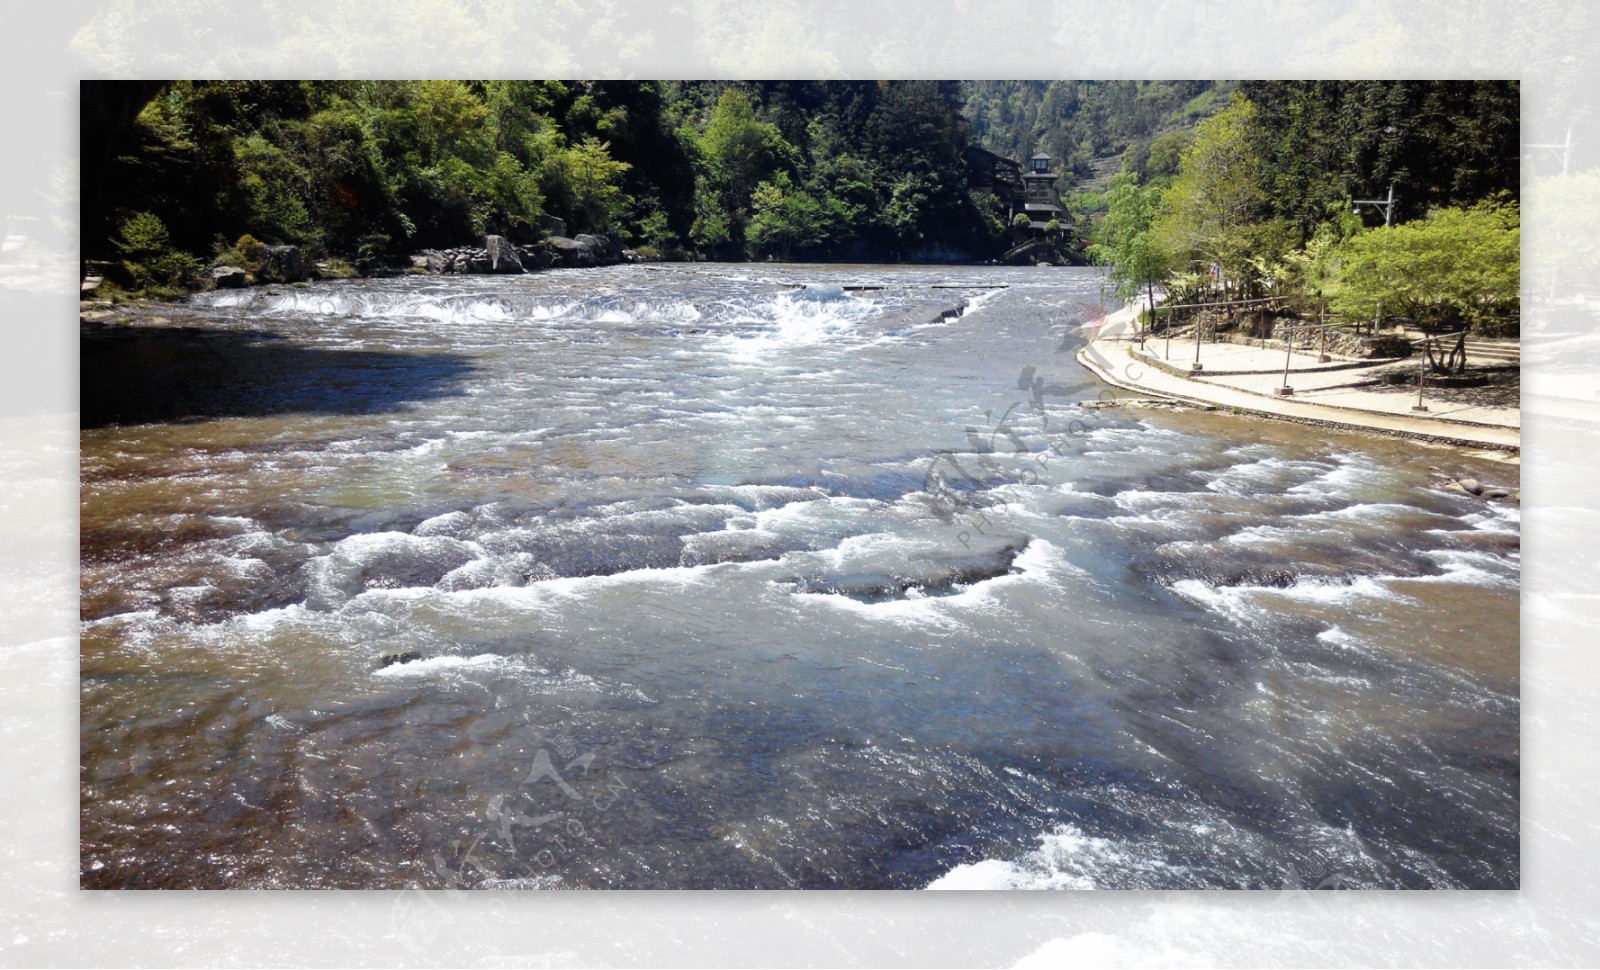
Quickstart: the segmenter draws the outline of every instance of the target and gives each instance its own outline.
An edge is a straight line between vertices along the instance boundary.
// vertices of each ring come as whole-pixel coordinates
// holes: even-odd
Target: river
[[[1080,407],[1103,391],[1073,360],[1104,299],[1096,271],[1068,268],[696,265],[630,266],[506,277],[407,277],[214,292],[83,328],[81,468],[81,884],[86,887],[960,888],[965,887],[1517,887],[1519,867],[1519,510],[1438,489],[1430,465],[1514,486],[1516,469],[1449,449],[1223,415]]]

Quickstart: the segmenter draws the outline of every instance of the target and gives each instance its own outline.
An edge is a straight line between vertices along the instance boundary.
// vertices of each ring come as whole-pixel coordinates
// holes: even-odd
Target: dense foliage
[[[953,82],[698,82],[429,80],[342,82],[172,82],[126,98],[91,90],[130,82],[87,82],[84,119],[86,170],[94,179],[84,197],[85,255],[138,262],[143,283],[173,283],[201,260],[236,251],[239,237],[303,246],[314,260],[338,256],[365,270],[422,248],[454,246],[491,232],[530,242],[561,219],[566,233],[614,231],[647,254],[695,258],[909,259],[992,255],[1005,228],[969,190],[963,153],[972,138]],[[150,247],[159,237],[164,263]]]
[[[117,261],[131,285],[154,291],[190,286],[207,261],[247,262],[266,245],[292,243],[325,267],[371,272],[424,248],[460,245],[492,232],[529,243],[550,232],[613,232],[649,258],[880,260],[993,258],[1038,230],[972,181],[964,153],[976,143],[1023,162],[1040,148],[1055,156],[1067,214],[1043,230],[1060,251],[1106,264],[1118,290],[1290,295],[1296,305],[1358,317],[1400,314],[1427,324],[1503,327],[1517,315],[1517,82],[899,81],[430,81],[86,82],[83,89],[84,251],[89,258]],[[1398,200],[1386,231],[1370,205],[1353,214],[1353,200],[1380,197],[1393,184]]]
[[[986,148],[1022,160],[1041,150],[1056,158],[1056,170],[1079,179],[1096,175],[1096,161],[1115,160],[1120,167],[1124,153],[1133,170],[1143,173],[1161,136],[1181,139],[1181,132],[1212,112],[1225,85],[1206,81],[978,81],[966,83],[966,105],[975,136]]]
[[[1122,292],[1158,283],[1178,296],[1284,296],[1292,308],[1330,310],[1350,321],[1404,319],[1425,327],[1504,332],[1518,319],[1519,253],[1517,82],[1385,82],[1252,82],[1241,84],[1222,109],[1199,124],[1171,167],[1168,146],[1145,153],[1140,171],[1130,153],[1124,172],[1114,181],[1091,255],[1110,266]],[[1397,197],[1386,226],[1380,207],[1355,201],[1382,198],[1391,184]]]
[[[1516,206],[1496,200],[1487,200],[1469,208],[1444,208],[1433,211],[1425,218],[1388,229],[1359,233],[1343,248],[1341,268],[1328,290],[1330,308],[1354,318],[1370,318],[1387,307],[1413,319],[1426,320],[1453,330],[1463,325],[1479,330],[1494,330],[1500,322],[1515,316],[1520,284],[1518,268],[1520,233]]]

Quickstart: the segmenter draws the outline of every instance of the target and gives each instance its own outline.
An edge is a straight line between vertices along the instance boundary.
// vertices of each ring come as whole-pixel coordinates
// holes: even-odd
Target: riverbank
[[[1232,344],[1202,344],[1203,370],[1188,370],[1194,358],[1193,343],[1150,340],[1140,349],[1134,322],[1147,303],[1141,298],[1108,316],[1077,356],[1077,361],[1106,384],[1137,394],[1301,423],[1492,450],[1512,455],[1520,454],[1520,408],[1472,397],[1470,389],[1424,388],[1424,411],[1416,411],[1416,388],[1382,384],[1379,375],[1396,367],[1394,360],[1328,362],[1309,354],[1289,354],[1285,372],[1285,352]],[[1278,393],[1286,385],[1292,393]]]

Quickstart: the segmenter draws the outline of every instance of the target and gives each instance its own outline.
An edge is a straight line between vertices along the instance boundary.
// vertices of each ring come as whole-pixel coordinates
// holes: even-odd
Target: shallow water
[[[698,265],[629,267],[500,278],[405,278],[209,294],[128,327],[86,327],[82,359],[82,882],[86,886],[968,887],[1512,887],[1518,883],[1518,517],[1516,508],[1437,491],[1430,464],[1513,485],[1515,472],[1440,449],[1233,418],[1078,407],[1102,391],[1072,359],[1103,297],[1091,270]]]

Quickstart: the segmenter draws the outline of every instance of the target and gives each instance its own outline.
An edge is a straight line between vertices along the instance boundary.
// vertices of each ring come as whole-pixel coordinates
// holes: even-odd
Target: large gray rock
[[[551,250],[541,245],[519,247],[518,253],[525,270],[544,269],[557,265],[558,260]]]
[[[587,267],[597,265],[598,261],[594,247],[584,241],[560,236],[552,236],[545,240],[544,246],[555,257],[556,265],[567,267]]]
[[[489,273],[522,273],[524,268],[512,244],[505,237],[497,235],[487,235],[485,239],[485,249],[489,263]]]
[[[574,237],[577,242],[590,248],[597,259],[604,259],[610,255],[610,247],[608,241],[601,237],[591,234],[584,233]]]
[[[262,270],[258,275],[273,282],[297,282],[304,279],[304,266],[300,248],[291,244],[265,247]]]
[[[211,281],[216,288],[241,288],[247,285],[247,273],[243,268],[228,265],[214,267],[210,272]]]

